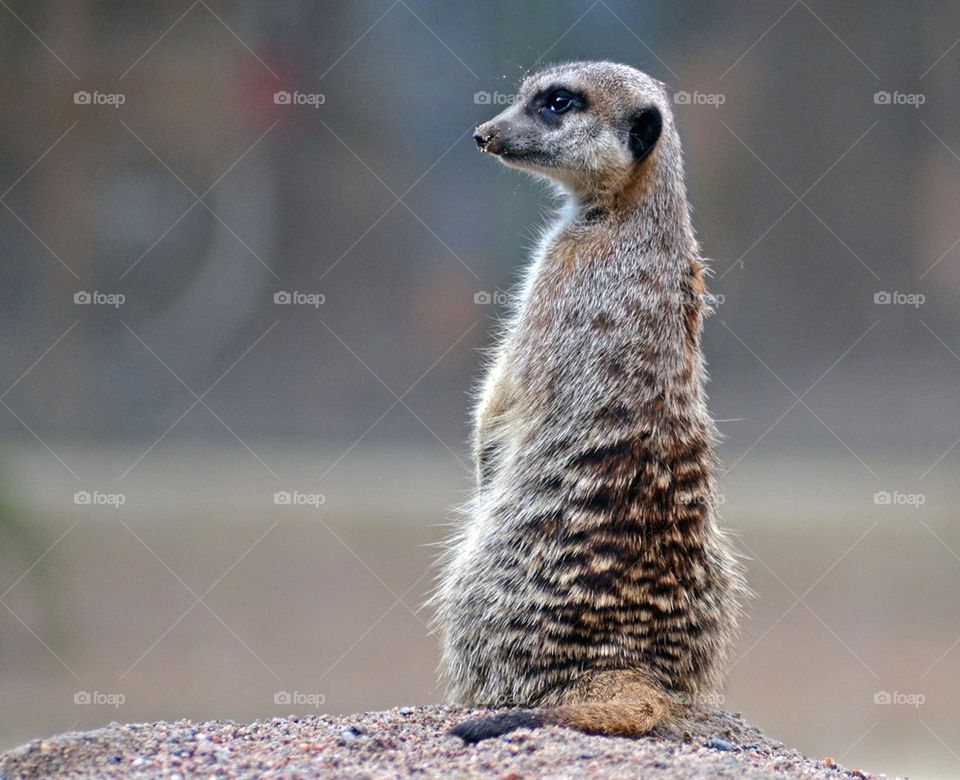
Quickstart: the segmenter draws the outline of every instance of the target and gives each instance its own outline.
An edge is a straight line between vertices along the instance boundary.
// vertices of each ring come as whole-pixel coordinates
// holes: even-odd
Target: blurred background
[[[638,66],[671,85],[696,226],[712,266],[716,313],[705,323],[711,406],[724,434],[723,517],[735,533],[755,590],[724,704],[796,748],[867,770],[934,778],[960,775],[960,483],[960,311],[960,103],[960,5],[939,3],[722,2],[321,2],[6,0],[0,3],[0,297],[0,747],[113,720],[256,718],[315,710],[341,712],[438,702],[436,641],[426,628],[432,558],[471,482],[467,448],[469,395],[504,302],[551,202],[543,187],[477,154],[469,132],[510,100],[518,78],[547,62],[606,58]]]

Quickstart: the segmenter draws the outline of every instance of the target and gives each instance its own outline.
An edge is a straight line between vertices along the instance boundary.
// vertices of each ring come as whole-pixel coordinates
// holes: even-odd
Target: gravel
[[[0,755],[0,779],[61,777],[82,778],[252,778],[264,776],[294,778],[494,777],[509,780],[533,777],[562,778],[869,778],[869,773],[842,768],[830,758],[811,759],[772,740],[737,716],[717,711],[698,712],[695,719],[673,731],[637,740],[590,736],[555,727],[533,731],[526,729],[470,747],[443,732],[464,718],[489,713],[431,705],[345,716],[286,717],[243,724],[228,721],[116,724],[88,732],[73,732],[32,742]]]

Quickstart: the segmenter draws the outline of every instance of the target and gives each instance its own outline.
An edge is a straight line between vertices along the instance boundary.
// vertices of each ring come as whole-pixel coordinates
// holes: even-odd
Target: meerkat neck
[[[594,312],[592,338],[594,348],[622,355],[613,361],[629,371],[608,373],[596,381],[597,386],[632,385],[634,373],[649,377],[647,392],[684,398],[683,410],[674,405],[661,412],[687,415],[698,411],[703,378],[700,336],[704,305],[703,269],[691,223],[682,180],[663,175],[658,169],[652,169],[614,190],[571,193],[532,264],[525,305],[530,317],[528,325],[536,332],[557,327],[557,312],[563,312],[561,322],[577,322],[583,311]]]
[[[655,237],[660,245],[658,250],[684,257],[697,252],[683,180],[670,173],[675,169],[659,160],[657,164],[634,171],[621,179],[587,184],[583,182],[564,188],[565,202],[563,222],[572,227],[587,228],[595,226],[605,230],[616,230],[623,227],[637,231],[638,235]],[[663,244],[664,237],[672,237],[677,246],[668,247]]]

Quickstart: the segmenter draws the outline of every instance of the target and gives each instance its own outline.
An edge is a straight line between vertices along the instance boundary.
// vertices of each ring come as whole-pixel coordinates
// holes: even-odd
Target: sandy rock
[[[462,719],[487,713],[440,706],[430,706],[344,716],[293,716],[243,725],[224,721],[112,725],[86,733],[74,732],[32,742],[0,755],[0,779],[61,777],[82,778],[255,778],[264,776],[310,778],[484,777],[509,778],[827,778],[831,779],[872,777],[866,772],[845,769],[832,759],[810,759],[772,740],[734,714],[706,710],[674,731],[636,740],[590,736],[555,727],[535,731],[523,730],[470,747],[444,732]]]

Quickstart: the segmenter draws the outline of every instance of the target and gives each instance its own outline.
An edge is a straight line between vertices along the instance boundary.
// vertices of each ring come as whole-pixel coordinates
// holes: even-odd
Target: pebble
[[[340,735],[342,740],[347,743],[355,742],[358,739],[362,732],[353,726],[341,728]]]
[[[712,749],[720,751],[731,752],[735,750],[734,744],[726,740],[715,737],[709,740],[706,744],[706,747]]]

